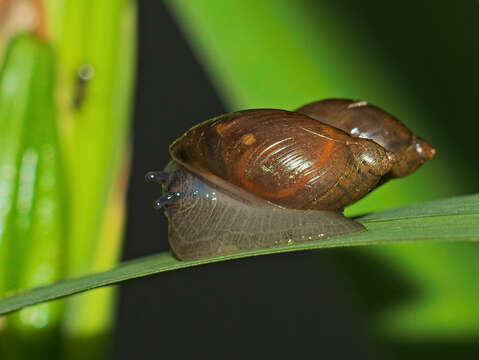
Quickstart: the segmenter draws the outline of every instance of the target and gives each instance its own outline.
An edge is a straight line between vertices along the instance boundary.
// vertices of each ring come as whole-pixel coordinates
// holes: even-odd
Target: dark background
[[[348,358],[363,359],[401,357],[409,353],[410,347],[399,344],[384,344],[370,334],[367,319],[380,308],[414,292],[375,259],[364,258],[349,250],[337,249],[318,252],[303,252],[244,259],[201,266],[128,282],[120,287],[120,303],[113,347],[113,359],[147,358],[160,353],[163,358],[194,356],[230,358],[259,357],[305,357],[311,353],[324,358]],[[124,260],[168,250],[167,223],[162,213],[155,212],[152,207],[153,199],[160,196],[160,187],[143,182],[146,171],[162,169],[168,161],[168,145],[194,124],[227,111],[198,61],[162,1],[139,1],[139,49],[132,173],[128,196],[128,218]],[[470,87],[455,63],[449,63],[447,55],[458,48],[433,40],[434,29],[422,28],[422,18],[415,13],[416,3],[412,1],[398,3],[375,1],[361,2],[347,1],[343,9],[355,15],[355,19],[369,25],[378,46],[387,50],[399,73],[419,80],[422,85],[410,89],[437,114],[449,110],[437,124],[439,132],[461,146],[461,161],[477,165],[475,134],[479,128],[477,117],[471,107],[477,99],[477,90]],[[446,343],[448,352],[436,344],[434,354],[428,344],[414,344],[414,354],[437,359],[464,356],[478,350],[476,344],[462,345],[455,349]],[[354,287],[354,276],[370,278],[368,284],[376,298],[363,297],[360,302]],[[444,12],[436,20],[447,28],[449,16],[460,16],[452,7],[449,14]],[[460,59],[466,67],[476,60],[477,45],[471,44],[474,52]],[[467,130],[462,127],[451,129],[461,119],[469,119]],[[463,21],[477,21],[477,14],[467,13],[471,17]]]

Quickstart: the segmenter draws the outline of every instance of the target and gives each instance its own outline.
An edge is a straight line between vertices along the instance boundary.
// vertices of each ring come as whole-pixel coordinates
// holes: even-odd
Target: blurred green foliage
[[[118,261],[121,243],[125,209],[124,201],[129,167],[128,138],[132,106],[136,33],[136,9],[134,0],[107,0],[103,1],[79,0],[27,0],[20,2],[10,0],[2,3],[3,18],[29,16],[34,20],[23,25],[24,35],[16,36],[5,50],[0,82],[0,296],[22,289],[50,283],[61,278],[75,276],[109,268]],[[43,304],[0,320],[0,353],[8,349],[8,356],[14,358],[30,357],[49,358],[103,357],[107,347],[108,333],[112,325],[114,308],[114,289],[106,289],[66,301]],[[18,30],[14,27],[0,34],[1,40]]]
[[[124,214],[124,198],[129,158],[127,145],[132,104],[136,32],[136,15],[135,2],[130,0],[85,1],[81,0],[62,2],[52,0],[49,16],[58,62],[57,102],[59,110],[60,132],[66,160],[65,164],[71,202],[71,219],[68,242],[66,276],[70,277],[109,268],[118,261]],[[63,328],[66,333],[87,338],[101,334],[112,320],[114,290],[108,289],[69,300],[66,306]]]
[[[21,35],[12,39],[8,47],[0,76],[0,127],[2,131],[0,138],[0,206],[1,210],[0,229],[1,286],[0,293],[19,290],[51,283],[61,278],[64,274],[64,263],[62,258],[65,248],[64,240],[66,235],[67,211],[57,132],[53,95],[54,77],[54,57],[50,47],[32,35]],[[26,309],[8,318],[6,326],[21,337],[32,337],[42,328],[53,328],[57,326],[61,315],[61,303],[53,302]]]

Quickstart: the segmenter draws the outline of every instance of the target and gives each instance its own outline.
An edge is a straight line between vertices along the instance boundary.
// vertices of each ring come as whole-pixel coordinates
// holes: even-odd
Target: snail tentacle
[[[156,210],[160,210],[162,208],[166,205],[170,204],[176,201],[182,197],[182,194],[179,192],[171,192],[173,193],[168,193],[160,198],[155,200],[153,205]]]
[[[168,182],[169,178],[169,174],[165,172],[153,171],[149,171],[145,176],[145,180],[148,182],[155,182],[160,184],[164,184]]]

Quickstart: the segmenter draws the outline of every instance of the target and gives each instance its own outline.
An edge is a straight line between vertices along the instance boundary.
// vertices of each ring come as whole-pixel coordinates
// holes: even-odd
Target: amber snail
[[[163,184],[163,197],[155,201],[155,209],[164,208],[169,222],[169,243],[178,259],[189,260],[236,252],[311,241],[364,230],[363,225],[343,216],[342,211],[344,207],[358,200],[389,178],[404,176],[416,170],[420,165],[434,156],[435,150],[423,140],[416,137],[398,120],[376,107],[352,100],[329,99],[303,106],[294,112],[275,109],[257,109],[240,111],[222,115],[197,125],[171,144],[169,150],[172,159],[163,172],[148,172],[146,180]]]

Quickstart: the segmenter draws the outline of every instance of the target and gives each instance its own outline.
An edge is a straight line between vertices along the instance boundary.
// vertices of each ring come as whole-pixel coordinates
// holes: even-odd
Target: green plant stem
[[[136,13],[135,2],[131,0],[107,0],[103,1],[85,0],[73,0],[63,4],[51,0],[49,8],[53,14],[57,10],[61,11],[61,21],[56,14],[50,23],[52,36],[58,53],[58,82],[57,100],[60,111],[60,124],[68,174],[72,217],[67,256],[67,276],[71,277],[111,267],[117,261],[121,244],[123,204],[112,197],[124,199],[124,195],[112,189],[113,184],[124,178],[125,158],[127,151],[127,136],[130,124],[133,88],[136,32]],[[114,293],[110,290],[104,290],[68,301],[63,328],[68,338],[102,335],[111,325]],[[105,231],[105,225],[110,217],[109,212],[121,215],[117,221],[109,224],[115,227]],[[91,79],[81,80],[78,73],[83,68],[92,70]],[[70,353],[75,354],[74,348]]]

